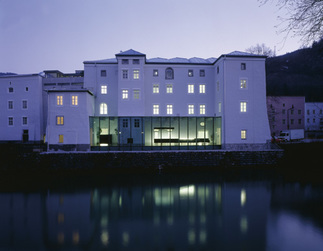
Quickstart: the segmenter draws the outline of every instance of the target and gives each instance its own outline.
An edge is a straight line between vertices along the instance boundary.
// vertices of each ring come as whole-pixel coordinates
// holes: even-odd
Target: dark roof
[[[119,53],[115,55],[117,56],[143,56],[145,57],[146,55],[137,51],[136,51],[132,49],[122,52]]]
[[[91,95],[93,96],[93,94],[90,90],[86,89],[49,89],[44,91],[51,92],[87,92]]]

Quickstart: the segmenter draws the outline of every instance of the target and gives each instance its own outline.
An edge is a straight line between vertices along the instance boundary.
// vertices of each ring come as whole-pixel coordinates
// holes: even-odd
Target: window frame
[[[166,114],[169,115],[173,115],[173,104],[166,104]]]
[[[139,80],[140,78],[140,70],[138,69],[133,69],[133,80]]]
[[[160,111],[160,109],[159,104],[153,104],[153,115],[159,115]]]
[[[188,115],[194,115],[195,113],[195,108],[194,104],[188,104],[187,108],[188,107],[187,113],[188,111]]]
[[[100,103],[99,112],[100,115],[107,115],[108,113],[108,106],[105,102],[101,102],[103,103]]]
[[[63,104],[63,95],[56,95],[56,106],[63,106],[64,102]]]
[[[188,69],[188,77],[194,77],[194,70],[192,69]]]
[[[153,84],[153,91],[152,89],[153,93],[154,94],[159,94],[160,93],[159,84]]]
[[[127,89],[122,89],[122,100],[129,100],[129,90]]]
[[[106,95],[107,93],[107,85],[101,85],[101,94]]]
[[[64,116],[62,115],[57,115],[56,118],[56,125],[59,126],[63,126],[65,122]]]
[[[9,116],[8,119],[8,125],[9,127],[13,127],[14,125],[14,117],[13,116]]]
[[[74,106],[78,106],[78,100],[79,102],[78,95],[71,95],[71,105]]]
[[[28,125],[28,117],[27,116],[23,116],[22,119],[22,125],[24,126]],[[27,123],[24,123],[25,122]]]
[[[169,94],[173,94],[173,84],[166,84],[166,93]]]
[[[122,69],[121,73],[122,75],[122,79],[124,80],[128,80],[129,78],[129,70],[127,69]]]
[[[195,92],[194,88],[195,90],[194,85],[194,84],[188,84],[187,87],[187,93],[190,94],[194,94],[194,90]]]
[[[202,115],[206,115],[206,104],[200,104],[199,107],[199,114]]]
[[[247,140],[247,129],[241,129],[240,134],[241,141],[242,140]]]
[[[166,80],[170,80],[174,79],[174,72],[173,68],[169,67],[168,66],[165,70],[165,78]]]
[[[247,103],[249,102],[245,101],[240,101],[240,113],[247,113]]]
[[[107,71],[105,70],[101,70],[100,75],[102,77],[107,77]]]
[[[8,110],[13,110],[14,108],[14,101],[12,100],[8,100]]]
[[[206,84],[199,84],[199,94],[206,94]]]
[[[240,81],[240,90],[247,90],[248,88],[248,79],[246,78],[241,78]]]

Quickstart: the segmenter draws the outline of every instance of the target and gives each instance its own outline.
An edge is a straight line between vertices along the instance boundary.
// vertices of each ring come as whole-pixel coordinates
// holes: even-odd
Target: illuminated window
[[[128,100],[128,91],[129,90],[126,89],[122,90],[122,99],[126,100],[127,98]]]
[[[158,69],[154,69],[153,72],[153,76],[156,77],[158,76]]]
[[[174,79],[174,72],[172,68],[167,68],[165,71],[165,79]]]
[[[205,84],[200,84],[199,87],[199,93],[203,93],[204,95],[205,91]]]
[[[22,103],[22,109],[27,109],[27,100],[23,100]]]
[[[106,75],[107,77],[106,70],[101,70],[101,77],[106,77]]]
[[[159,113],[159,105],[153,105],[153,113],[154,115],[158,115]]]
[[[133,90],[133,99],[138,100],[140,99],[140,90]]]
[[[194,93],[194,85],[192,84],[188,84],[188,93]]]
[[[22,123],[23,125],[27,125],[28,124],[28,120],[27,117],[23,117],[22,119]]]
[[[73,233],[73,237],[72,235],[73,242],[74,244],[78,244],[80,240],[80,236],[78,231],[74,232]]]
[[[245,79],[241,79],[240,82],[240,89],[246,89],[247,87],[247,80]]]
[[[133,79],[139,79],[139,70],[133,70]]]
[[[62,106],[63,104],[63,96],[57,96],[57,104],[58,106]]]
[[[8,101],[8,109],[13,109],[13,101]]]
[[[166,87],[166,93],[173,93],[173,85],[171,84],[167,84]]]
[[[159,84],[153,84],[153,93],[159,93]]]
[[[240,103],[240,112],[247,112],[247,102],[243,101],[241,102]]]
[[[101,94],[107,94],[107,85],[102,85],[101,88]]]
[[[122,78],[124,79],[128,79],[128,70],[122,70]]]
[[[218,107],[219,109],[218,110],[220,114],[222,110],[222,104],[223,103],[219,102],[219,106]]]
[[[190,104],[189,106],[188,104],[188,114],[190,115],[194,114],[194,105]]]
[[[206,105],[202,104],[204,105],[200,105],[200,114],[203,115],[206,113]]]
[[[247,140],[247,130],[241,130],[241,139],[245,140],[246,138]]]
[[[58,243],[63,244],[64,242],[64,233],[63,232],[59,232],[57,236],[57,239]]]
[[[56,116],[56,125],[64,125],[64,116]]]
[[[167,106],[167,114],[169,115],[173,114],[173,105],[169,104]]]
[[[72,95],[72,106],[77,106],[78,104],[78,96],[76,95]]]
[[[64,135],[59,135],[59,143],[64,143]]]
[[[14,124],[14,118],[13,117],[9,117],[8,120],[8,124],[9,126],[13,126]]]
[[[189,77],[193,77],[193,70],[188,70],[188,75]]]
[[[101,103],[100,106],[100,114],[107,114],[108,112],[108,108],[106,103]]]

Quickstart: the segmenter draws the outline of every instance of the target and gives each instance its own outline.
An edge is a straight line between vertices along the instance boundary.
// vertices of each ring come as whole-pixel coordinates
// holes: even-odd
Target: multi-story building
[[[323,135],[323,103],[321,102],[314,102],[310,103],[305,103],[305,129],[309,137],[322,137]]]
[[[39,118],[39,125],[46,133],[46,140],[49,149],[80,150],[135,150],[200,149],[231,149],[265,145],[270,138],[270,132],[267,114],[266,101],[265,57],[239,52],[221,55],[218,59],[214,58],[205,59],[199,58],[177,58],[169,59],[157,58],[147,59],[145,54],[133,50],[117,53],[115,58],[103,60],[84,61],[84,79],[82,71],[72,74],[64,74],[58,71],[46,71],[40,77],[39,94],[36,99],[42,100],[38,107],[44,107],[43,118]]]
[[[267,96],[267,106],[268,116],[270,127],[272,137],[273,136],[278,136],[282,130],[296,129],[304,129],[305,125],[305,114],[304,110],[305,106],[305,97],[297,96]]]

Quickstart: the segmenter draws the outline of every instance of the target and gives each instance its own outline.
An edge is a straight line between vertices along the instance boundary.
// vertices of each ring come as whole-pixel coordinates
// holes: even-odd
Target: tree
[[[246,49],[246,53],[247,52],[258,55],[264,55],[270,57],[271,57],[275,56],[275,52],[273,51],[263,43],[261,45],[259,44],[255,45],[257,46],[252,46]]]
[[[279,18],[284,25],[280,32],[286,33],[285,39],[292,33],[297,36],[300,36],[303,41],[304,45],[309,45],[311,42],[320,40],[323,36],[323,0],[274,0],[277,1],[277,5],[280,9],[285,8],[289,11],[290,15],[286,18],[280,17]],[[269,0],[257,0],[263,4],[269,2]]]

